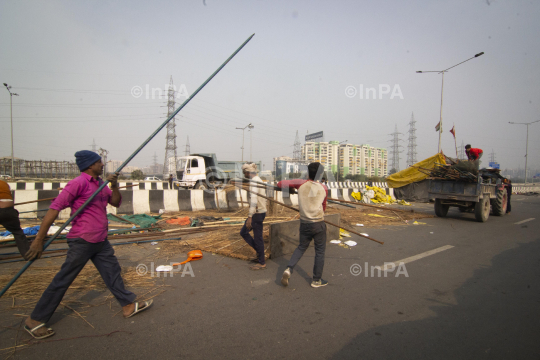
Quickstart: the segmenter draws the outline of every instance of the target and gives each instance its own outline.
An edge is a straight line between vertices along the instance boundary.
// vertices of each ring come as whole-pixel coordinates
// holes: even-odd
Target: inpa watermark
[[[403,100],[404,98],[399,84],[394,84],[393,88],[388,84],[379,84],[378,87],[364,87],[364,84],[360,84],[358,88],[352,85],[345,88],[345,95],[349,98],[354,98],[357,96],[362,100],[366,99],[367,100],[373,99],[374,100],[378,99],[381,100],[387,95],[390,94],[389,99],[399,98],[399,99]]]
[[[370,266],[366,261],[363,268],[360,264],[354,263],[350,268],[350,273],[354,276],[358,276],[364,273],[364,277],[381,277],[381,275],[384,277],[388,277],[388,273],[396,270],[395,277],[400,277],[398,276],[403,275],[408,278],[409,276],[404,262],[400,262],[396,268],[396,263],[390,262],[385,262],[383,267],[379,266]]]
[[[181,84],[177,90],[176,85],[172,85],[171,89],[169,84],[165,84],[164,88],[151,88],[149,84],[147,84],[143,87],[136,85],[131,88],[131,95],[135,98],[141,98],[144,94],[146,99],[163,99],[168,98],[169,90],[173,91],[175,100],[176,99],[182,98],[187,99],[190,97],[185,84]]]
[[[139,276],[143,276],[149,274],[152,278],[157,277],[173,277],[174,273],[178,273],[182,278],[186,275],[190,275],[191,277],[195,277],[190,261],[183,266],[179,264],[177,267],[173,266],[174,262],[170,262],[170,265],[160,265],[156,267],[155,266],[154,262],[151,262],[149,267],[145,264],[140,264],[136,266],[136,271]]]

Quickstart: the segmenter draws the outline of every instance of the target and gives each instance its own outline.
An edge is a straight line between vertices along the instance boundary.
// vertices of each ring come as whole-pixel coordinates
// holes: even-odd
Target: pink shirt
[[[106,208],[112,197],[112,190],[108,187],[104,187],[100,192],[71,223],[72,227],[67,236],[69,238],[81,238],[91,243],[96,243],[104,241],[107,237],[108,227],[107,213]],[[95,179],[91,176],[82,172],[80,176],[68,182],[57,198],[51,204],[50,209],[60,211],[71,206],[71,215],[75,213],[81,206],[98,188],[103,182],[102,178]]]

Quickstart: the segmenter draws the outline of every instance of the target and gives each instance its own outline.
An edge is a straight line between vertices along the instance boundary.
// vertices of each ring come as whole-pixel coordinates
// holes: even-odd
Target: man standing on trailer
[[[71,223],[72,227],[67,236],[68,250],[65,262],[41,297],[30,316],[25,321],[25,330],[36,339],[43,339],[51,336],[55,333],[52,329],[45,326],[62,300],[66,291],[90,259],[101,275],[105,283],[122,307],[124,317],[127,318],[149,308],[152,304],[151,300],[140,304],[134,302],[136,295],[125,289],[121,273],[121,267],[107,238],[108,224],[106,207],[108,203],[118,208],[121,203],[121,195],[119,191],[117,180],[117,174],[110,174],[107,179],[111,185],[112,190],[105,186]],[[61,210],[70,207],[73,213],[77,211],[104,182],[99,176],[103,173],[104,165],[99,155],[91,151],[84,150],[75,153],[76,162],[81,172],[80,176],[70,181],[52,203],[29,250],[26,255],[28,259],[37,259],[42,255],[44,239],[49,229]]]
[[[466,153],[469,161],[474,161],[478,160],[482,157],[483,153],[483,150],[478,148],[472,148],[470,144],[467,144],[465,147]]]
[[[308,180],[285,180],[278,182],[277,187],[281,189],[288,188],[297,189],[300,215],[300,232],[299,245],[295,250],[282,277],[281,281],[284,286],[288,286],[288,282],[295,266],[301,258],[309,246],[312,239],[314,241],[315,251],[315,258],[314,262],[312,287],[320,287],[325,286],[329,283],[322,279],[324,264],[326,241],[326,224],[324,221],[324,212],[326,209],[327,193],[328,191],[326,186],[315,181],[322,177],[324,169],[320,163],[315,162],[308,165]]]

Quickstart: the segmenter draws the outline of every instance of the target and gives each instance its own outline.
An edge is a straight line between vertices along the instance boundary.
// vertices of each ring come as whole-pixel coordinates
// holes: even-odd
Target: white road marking
[[[513,223],[516,224],[520,224],[530,221],[534,220],[536,218],[528,218],[530,219],[526,219],[519,222]]]
[[[382,266],[381,267],[382,271],[386,271],[389,269],[395,268],[398,265],[402,263],[409,263],[440,252],[453,248],[455,246],[447,245],[442,247],[441,247],[416,255],[400,260],[396,261],[392,263],[386,263],[386,265]]]

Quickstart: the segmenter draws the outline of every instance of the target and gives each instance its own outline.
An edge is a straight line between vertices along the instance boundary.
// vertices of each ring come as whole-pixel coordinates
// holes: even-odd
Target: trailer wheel
[[[492,206],[493,208],[493,214],[497,216],[504,216],[506,213],[507,205],[508,201],[508,197],[506,188],[503,189],[496,192],[497,197],[493,200]]]
[[[449,205],[442,204],[441,199],[435,199],[435,214],[439,217],[445,217],[447,214],[449,209]]]
[[[475,204],[475,219],[479,222],[484,222],[488,219],[490,211],[490,203],[488,195],[484,195],[484,196],[480,201]]]

